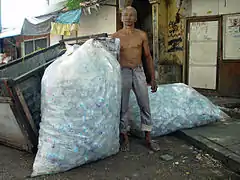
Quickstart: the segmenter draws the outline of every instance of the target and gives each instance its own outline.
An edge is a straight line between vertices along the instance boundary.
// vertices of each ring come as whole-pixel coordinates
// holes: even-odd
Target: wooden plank
[[[31,114],[28,107],[26,102],[21,91],[18,86],[15,86],[15,87],[17,94],[18,97],[21,104],[23,108],[23,110],[27,118],[27,119],[31,126],[35,134],[38,136],[38,132],[36,126],[34,122]]]
[[[9,97],[4,97],[0,96],[0,103],[12,103],[12,99]]]

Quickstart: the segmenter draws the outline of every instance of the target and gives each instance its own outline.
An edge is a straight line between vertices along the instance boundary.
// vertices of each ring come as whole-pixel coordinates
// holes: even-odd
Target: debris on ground
[[[239,107],[231,108],[221,107],[219,106],[220,109],[231,117],[234,118],[240,118],[240,107],[238,108]]]
[[[161,156],[162,159],[166,161],[172,160],[173,158],[174,157],[167,154],[165,154]]]
[[[124,180],[124,178],[128,178],[131,180],[145,180],[147,179],[156,180],[162,179],[177,180],[195,179],[199,180],[213,179],[239,179],[239,176],[225,168],[220,162],[213,159],[203,152],[201,152],[197,149],[193,148],[181,140],[172,136],[167,136],[159,138],[161,144],[161,151],[151,154],[148,153],[148,149],[140,143],[144,142],[139,139],[135,139],[131,138],[131,151],[127,153],[125,152],[121,152],[116,155],[100,161],[88,164],[64,173],[27,179],[28,180],[62,180],[79,179],[80,176],[82,180],[111,180],[115,179]],[[1,176],[2,179],[7,180],[26,179],[31,173],[34,156],[26,153],[2,146],[0,146],[0,166],[2,170],[0,170]],[[168,161],[162,159],[161,156],[166,154],[173,157],[173,159]],[[195,151],[201,154],[201,160],[196,159],[196,154],[192,152]],[[178,165],[174,164],[176,161]]]

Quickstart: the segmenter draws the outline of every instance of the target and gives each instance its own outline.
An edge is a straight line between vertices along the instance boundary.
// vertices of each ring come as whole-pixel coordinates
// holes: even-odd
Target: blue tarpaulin
[[[76,9],[78,10],[74,10],[63,13],[60,14],[56,20],[57,23],[66,24],[70,24],[79,23],[82,11],[81,9]]]

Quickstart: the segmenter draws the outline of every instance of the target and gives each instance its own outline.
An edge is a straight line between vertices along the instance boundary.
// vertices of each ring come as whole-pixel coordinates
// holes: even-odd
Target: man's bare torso
[[[120,46],[121,44],[120,53],[120,63],[121,67],[135,68],[136,67],[142,64],[142,58],[143,40],[144,32],[140,30],[136,29],[130,30],[124,29],[122,29],[112,35],[112,37],[121,39],[120,40]]]

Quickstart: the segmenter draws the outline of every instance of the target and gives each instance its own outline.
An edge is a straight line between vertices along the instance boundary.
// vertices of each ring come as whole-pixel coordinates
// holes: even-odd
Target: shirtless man
[[[138,104],[140,108],[142,129],[145,133],[145,137],[148,147],[152,150],[157,151],[159,150],[159,146],[151,140],[150,133],[152,129],[152,123],[150,111],[147,85],[146,78],[142,64],[142,49],[144,50],[144,54],[146,58],[149,69],[150,67],[151,77],[151,86],[152,92],[156,92],[157,88],[153,63],[149,48],[147,34],[141,30],[135,29],[135,23],[137,20],[137,11],[133,7],[129,6],[123,10],[122,15],[123,29],[120,30],[112,35],[113,38],[119,38],[121,46],[120,51],[120,60],[122,79],[122,94],[120,131],[123,141],[121,144],[121,151],[129,151],[129,141],[127,132],[128,122],[128,114],[129,98],[131,89],[133,90],[136,96]]]

